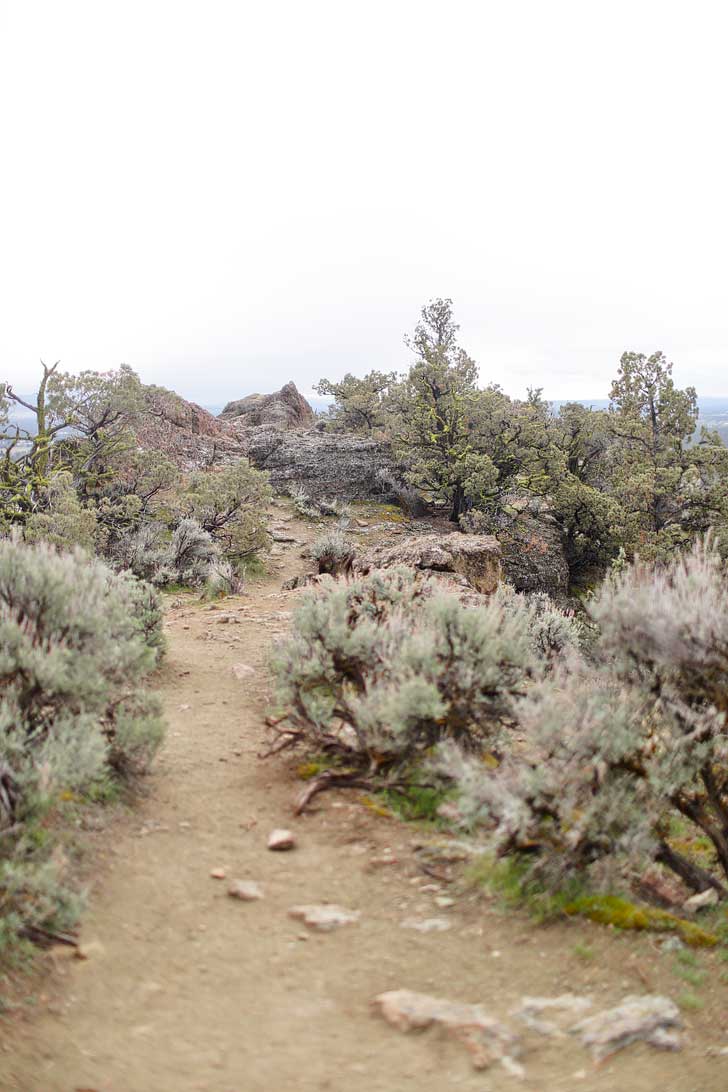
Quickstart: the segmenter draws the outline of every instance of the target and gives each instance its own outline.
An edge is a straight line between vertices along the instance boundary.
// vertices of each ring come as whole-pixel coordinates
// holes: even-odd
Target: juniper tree
[[[70,470],[84,493],[85,482],[97,478],[100,467],[115,453],[131,447],[127,429],[143,406],[142,386],[133,370],[124,364],[115,371],[103,373],[85,371],[76,376],[58,371],[60,361],[49,367],[41,362],[43,371],[36,395],[29,400],[18,395],[10,383],[0,384],[0,439],[6,447],[0,469],[0,506],[6,522],[21,522],[36,508],[47,490],[55,473]],[[32,426],[25,427],[11,421],[11,410],[20,407],[32,415]]]
[[[324,378],[313,388],[321,395],[329,395],[334,397],[334,403],[329,412],[330,420],[335,427],[353,431],[361,431],[370,433],[385,426],[389,395],[397,379],[396,373],[384,373],[374,370],[360,378],[348,373],[337,383]]]
[[[469,484],[478,479],[478,488],[485,488],[492,473],[491,463],[474,449],[469,436],[469,411],[476,394],[477,365],[457,343],[458,325],[454,322],[451,299],[435,299],[424,307],[412,338],[405,341],[416,357],[408,375],[392,394],[392,428],[396,450],[408,467],[411,483],[428,494],[436,501],[450,504],[452,521],[457,521],[464,508]]]
[[[723,524],[728,516],[728,490],[725,483],[728,470],[728,451],[715,433],[703,429],[698,444],[693,443],[698,417],[697,396],[694,388],[677,389],[672,378],[672,366],[660,351],[648,356],[630,352],[622,355],[619,374],[612,386],[610,408],[610,429],[615,440],[612,455],[613,466],[611,488],[626,513],[628,544],[645,556],[663,557],[686,545],[716,522]]]

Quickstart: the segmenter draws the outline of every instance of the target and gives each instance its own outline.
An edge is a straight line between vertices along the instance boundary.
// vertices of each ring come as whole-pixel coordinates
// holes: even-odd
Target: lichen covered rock
[[[383,499],[388,494],[378,477],[382,469],[394,470],[394,458],[388,444],[353,434],[319,432],[315,429],[284,430],[269,426],[246,429],[241,436],[245,445],[245,452],[254,466],[269,472],[271,483],[278,491],[289,492],[301,487],[312,500],[336,497],[345,500]]]
[[[463,577],[471,587],[481,594],[489,595],[495,592],[501,577],[501,551],[497,538],[487,535],[466,535],[456,532],[449,534],[427,534],[404,539],[393,546],[376,547],[354,561],[354,571],[364,575],[374,570],[403,566],[417,570]]]
[[[247,427],[270,426],[284,429],[310,427],[314,424],[314,413],[308,402],[300,393],[293,382],[289,382],[279,391],[267,394],[252,394],[241,399],[229,402],[220,414],[221,420],[239,418]]]

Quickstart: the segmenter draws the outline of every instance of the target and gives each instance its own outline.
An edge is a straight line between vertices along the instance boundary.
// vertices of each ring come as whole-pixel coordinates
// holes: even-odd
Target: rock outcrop
[[[247,456],[254,466],[269,473],[273,487],[284,493],[301,487],[314,501],[336,497],[343,500],[390,499],[392,488],[379,479],[382,470],[397,480],[395,462],[388,444],[354,434],[326,432],[313,427],[315,416],[310,406],[291,382],[271,395],[254,395],[228,404],[218,418],[201,407],[167,391],[149,389],[148,408],[135,430],[141,448],[165,454],[184,471],[223,465]]]
[[[555,518],[545,512],[536,515],[526,514],[511,522],[497,534],[502,549],[504,574],[519,592],[541,591],[547,593],[558,602],[568,596],[569,582],[569,570],[564,551],[562,530]]]
[[[492,535],[467,535],[455,532],[450,534],[427,534],[405,539],[393,546],[376,547],[354,561],[353,568],[354,573],[366,574],[376,569],[403,566],[426,572],[464,578],[468,585],[479,593],[487,595],[494,593],[501,578],[501,550],[498,540]]]
[[[220,416],[222,420],[239,419],[240,423],[248,427],[271,426],[281,429],[304,428],[312,427],[315,420],[314,412],[308,402],[300,393],[293,382],[289,382],[279,391],[268,394],[252,394],[242,399],[230,402],[225,407]]]
[[[216,417],[198,405],[187,401],[172,392],[152,388],[147,391],[147,411],[143,413],[135,427],[135,431],[140,447],[166,456],[182,469],[191,470],[240,458],[245,454],[240,438]]]
[[[557,601],[567,599],[569,587],[569,569],[564,550],[564,539],[562,527],[551,512],[548,500],[543,498],[514,496],[506,499],[497,514],[489,516],[476,510],[463,517],[463,529],[470,533],[495,535],[501,546],[504,575],[518,592],[545,592]]]
[[[350,433],[321,432],[315,429],[282,429],[271,427],[246,429],[243,439],[246,453],[255,467],[269,471],[273,487],[286,493],[300,486],[314,500],[337,497],[346,500],[359,500],[385,498],[389,492],[379,479],[379,472],[385,469],[395,474],[395,463],[389,445]]]
[[[148,408],[136,429],[140,447],[164,454],[185,471],[223,465],[247,456],[254,467],[268,472],[274,489],[288,494],[301,487],[314,502],[335,498],[343,500],[393,500],[400,474],[389,443],[353,433],[336,433],[313,427],[315,416],[310,406],[292,382],[270,395],[252,395],[228,404],[219,418],[173,393],[149,387]],[[494,590],[502,573],[520,591],[545,591],[558,601],[568,596],[569,575],[561,528],[542,502],[514,499],[493,528],[497,537],[481,534],[420,535],[358,559],[358,571],[401,564],[444,576],[488,594]]]

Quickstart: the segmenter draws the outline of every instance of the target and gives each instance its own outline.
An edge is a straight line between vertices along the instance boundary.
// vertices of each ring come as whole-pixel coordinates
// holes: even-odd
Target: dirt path
[[[294,821],[290,806],[297,787],[290,762],[256,760],[263,736],[269,649],[286,630],[296,594],[279,592],[283,578],[302,568],[297,545],[284,547],[277,575],[213,611],[190,600],[169,612],[170,650],[161,681],[170,730],[143,806],[102,838],[109,861],[101,861],[82,935],[92,947],[88,961],[59,958],[34,1014],[1,1029],[0,1088],[20,1092],[277,1092],[288,1089],[375,1092],[512,1089],[520,1083],[500,1069],[476,1074],[461,1047],[434,1034],[403,1036],[370,1014],[369,1000],[383,990],[403,987],[481,1003],[503,1019],[524,994],[590,993],[604,1006],[647,988],[676,997],[686,986],[650,939],[614,935],[586,924],[539,930],[523,918],[504,915],[471,895],[456,895],[454,907],[444,910],[434,902],[444,894],[420,869],[413,853],[418,831],[378,815],[351,795],[324,794],[310,814]],[[678,1055],[636,1045],[597,1071],[574,1040],[544,1041],[523,1059],[528,1077],[519,1087],[547,1092],[574,1089],[637,1092],[724,1092],[728,1085],[728,1057],[706,1056],[706,1048],[728,1045],[728,989],[703,990],[705,1008],[688,1014],[688,1046]],[[326,935],[312,934],[286,916],[290,905],[328,900],[361,910],[361,923]],[[215,867],[264,885],[266,899],[253,904],[232,900],[209,873]],[[278,825],[293,825],[300,845],[290,854],[274,854],[265,849],[268,832]],[[453,924],[448,932],[423,934],[401,928],[402,919],[446,914]],[[255,670],[245,681],[236,678],[231,667],[242,662]],[[384,847],[390,847],[398,863],[376,867]]]

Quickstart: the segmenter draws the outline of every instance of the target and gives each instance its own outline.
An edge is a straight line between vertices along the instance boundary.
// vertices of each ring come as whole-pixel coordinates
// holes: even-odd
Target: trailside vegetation
[[[611,391],[608,410],[591,410],[577,403],[565,403],[555,415],[540,390],[531,390],[525,400],[512,399],[495,384],[482,384],[477,364],[460,344],[451,299],[434,299],[424,307],[412,337],[405,340],[414,360],[402,375],[372,372],[360,379],[348,375],[339,383],[323,380],[317,390],[335,398],[327,419],[329,427],[357,430],[389,438],[415,495],[438,507],[466,531],[502,533],[519,505],[535,500],[558,522],[573,584],[584,586],[598,580],[623,549],[626,556],[666,562],[712,528],[718,550],[728,553],[728,451],[717,432],[698,428],[696,390],[676,388],[671,365],[662,354],[623,353]]]
[[[162,724],[159,702],[143,685],[162,654],[161,609],[156,591],[130,574],[116,575],[107,565],[79,550],[60,554],[51,544],[29,545],[16,536],[0,542],[0,951],[19,937],[38,939],[68,932],[77,917],[79,904],[64,847],[78,800],[106,792],[109,786],[146,770],[162,739]]]
[[[294,620],[294,633],[273,661],[283,715],[274,719],[273,752],[298,745],[313,753],[326,755],[334,766],[309,785],[300,808],[325,787],[348,784],[389,787],[406,784],[423,757],[442,741],[452,741],[466,752],[500,749],[517,698],[525,696],[527,684],[551,669],[552,655],[580,642],[580,626],[551,605],[506,592],[477,607],[464,608],[455,596],[439,593],[410,570],[395,568],[350,581],[334,583],[307,595]]]

